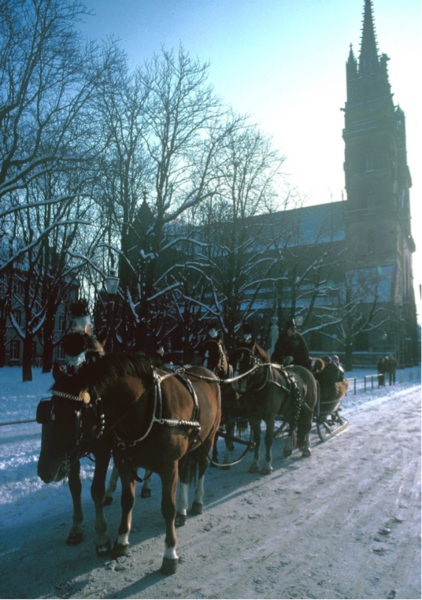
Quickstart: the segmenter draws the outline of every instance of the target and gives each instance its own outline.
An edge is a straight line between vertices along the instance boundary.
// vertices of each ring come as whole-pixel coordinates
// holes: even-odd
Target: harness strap
[[[154,405],[152,418],[148,428],[145,434],[139,438],[134,440],[123,440],[115,430],[115,435],[118,441],[118,446],[122,451],[128,447],[132,447],[146,439],[152,429],[154,423],[171,427],[193,428],[196,432],[201,430],[201,426],[199,422],[199,405],[196,393],[190,380],[186,378],[182,377],[182,370],[178,370],[173,373],[167,373],[163,375],[158,374],[154,368],[153,372],[154,380]],[[185,384],[192,396],[194,404],[194,411],[193,420],[175,419],[164,419],[162,416],[162,395],[161,382],[171,376],[176,376]],[[135,405],[146,392],[134,403]],[[125,414],[119,422],[127,415]]]

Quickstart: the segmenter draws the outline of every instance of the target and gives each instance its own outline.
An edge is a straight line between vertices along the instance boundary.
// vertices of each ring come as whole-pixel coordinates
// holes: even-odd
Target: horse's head
[[[68,375],[64,368],[56,363],[53,369],[54,384],[51,391],[52,395],[50,399],[41,401],[37,408],[37,422],[42,424],[41,449],[37,470],[39,477],[46,483],[63,479],[68,473],[71,460],[83,454],[80,450],[83,441],[84,447],[87,448],[87,444],[93,441],[101,428],[101,424],[97,410],[86,386],[83,386],[77,374]]]
[[[239,340],[239,346],[231,357],[229,362],[233,365],[234,375],[238,377],[244,375],[244,377],[238,380],[238,391],[243,394],[246,390],[246,389],[254,384],[258,373],[258,366],[262,363],[269,362],[269,357],[261,347],[256,344],[255,339],[251,337],[246,340]]]

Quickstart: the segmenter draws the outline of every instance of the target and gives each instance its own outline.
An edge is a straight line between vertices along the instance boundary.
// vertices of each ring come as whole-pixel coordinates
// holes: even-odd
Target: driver
[[[271,359],[273,363],[277,363],[283,365],[285,361],[289,364],[298,365],[310,369],[310,363],[308,347],[303,337],[296,329],[296,324],[294,319],[289,319],[286,323],[283,332],[280,334],[275,346]]]

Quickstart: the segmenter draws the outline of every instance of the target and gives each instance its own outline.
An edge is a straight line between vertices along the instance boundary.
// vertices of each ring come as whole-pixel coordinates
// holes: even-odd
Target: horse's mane
[[[140,378],[144,384],[149,385],[153,382],[153,367],[150,360],[142,355],[136,355],[114,354],[105,356],[91,364],[85,363],[81,366],[77,373],[84,383],[92,385],[107,384],[117,378],[127,375]]]

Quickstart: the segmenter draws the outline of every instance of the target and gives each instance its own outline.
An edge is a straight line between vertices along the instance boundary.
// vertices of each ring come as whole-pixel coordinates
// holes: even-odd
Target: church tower
[[[389,59],[386,54],[379,55],[372,8],[372,0],[365,0],[360,54],[357,60],[351,45],[346,66],[347,88],[347,99],[344,110],[345,122],[343,137],[345,144],[345,185],[347,193],[344,215],[348,248],[356,249],[356,265],[362,268],[373,268],[383,272],[388,283],[388,294],[384,283],[385,297],[391,317],[383,335],[387,341],[387,351],[397,354],[402,364],[408,362],[415,351],[416,335],[416,315],[413,286],[411,253],[416,249],[411,234],[411,222],[409,192],[412,182],[407,162],[406,147],[405,116],[401,108],[394,104],[390,86],[387,65]]]

